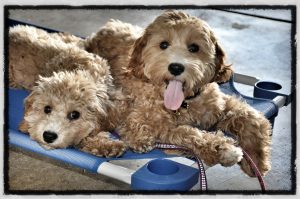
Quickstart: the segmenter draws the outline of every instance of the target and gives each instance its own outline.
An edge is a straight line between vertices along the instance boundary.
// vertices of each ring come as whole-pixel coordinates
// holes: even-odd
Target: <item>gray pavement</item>
[[[186,11],[207,21],[214,30],[228,55],[229,63],[233,63],[236,72],[259,77],[265,80],[274,80],[283,86],[282,92],[290,92],[291,78],[290,34],[291,24],[213,10],[186,10]],[[17,149],[11,149],[9,155],[9,182],[11,190],[129,190],[130,186],[100,175],[91,174],[75,168],[61,164],[49,159],[23,152]],[[87,36],[96,31],[110,18],[114,18],[144,27],[163,11],[159,10],[131,10],[124,9],[120,10],[10,10],[10,18],[46,27],[69,32],[76,35]],[[272,169],[265,178],[268,190],[291,190],[290,160],[291,152],[291,129],[290,125],[291,105],[281,109],[275,123],[272,141]],[[210,190],[255,190],[260,189],[257,180],[244,175],[237,166],[226,168],[217,165],[207,170],[208,185]],[[290,19],[291,15],[288,10],[277,10],[255,11],[248,10],[247,13],[252,13],[285,19]],[[242,93],[251,95],[252,87],[237,85]]]

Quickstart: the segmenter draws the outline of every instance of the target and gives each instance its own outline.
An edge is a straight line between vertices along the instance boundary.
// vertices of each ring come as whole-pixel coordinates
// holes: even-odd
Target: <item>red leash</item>
[[[258,179],[258,181],[259,181],[262,192],[265,192],[266,190],[266,188],[265,183],[261,174],[256,165],[249,155],[248,154],[247,152],[242,149],[245,160],[247,161],[250,166],[252,170],[255,174]]]
[[[248,163],[258,179],[262,192],[266,192],[265,183],[260,172],[254,162],[248,154],[243,150],[242,149],[245,160],[248,162]],[[206,191],[207,189],[207,181],[204,167],[202,162],[200,158],[199,158],[193,153],[192,153],[195,158],[198,165],[199,170],[199,174],[200,190],[202,191]],[[161,149],[180,150],[192,152],[190,149],[184,147],[178,146],[171,144],[166,144],[156,143],[155,147]]]

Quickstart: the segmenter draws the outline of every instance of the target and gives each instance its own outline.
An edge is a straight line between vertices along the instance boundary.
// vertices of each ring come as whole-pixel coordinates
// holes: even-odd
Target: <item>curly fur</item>
[[[118,76],[126,74],[128,64],[129,56],[131,52],[134,42],[140,37],[143,29],[137,26],[134,26],[128,23],[124,23],[118,20],[110,19],[97,33],[90,36],[84,41],[85,49],[90,52],[92,52],[101,56],[108,60],[110,65],[119,66],[110,68],[113,75],[115,81],[113,82],[117,85],[122,84],[118,80],[122,78]]]
[[[144,152],[151,150],[156,142],[164,142],[176,144],[191,148],[197,154],[209,165],[220,163],[225,166],[229,166],[240,161],[242,169],[250,176],[255,176],[243,158],[240,148],[234,146],[234,141],[230,138],[223,136],[219,131],[228,131],[237,136],[237,143],[252,156],[263,176],[270,170],[270,141],[271,125],[263,115],[244,102],[232,96],[228,96],[220,91],[216,82],[227,81],[232,74],[231,66],[225,64],[225,54],[209,25],[205,22],[182,12],[167,11],[155,19],[144,31],[141,37],[137,39],[129,29],[120,30],[119,22],[114,24],[110,22],[103,27],[103,32],[109,32],[110,40],[106,42],[107,35],[102,33],[101,28],[97,35],[97,40],[102,42],[97,46],[98,50],[93,49],[89,50],[107,58],[112,68],[112,75],[116,77],[125,94],[131,97],[131,101],[125,110],[122,123],[118,129],[122,137],[135,151]],[[175,112],[164,107],[163,94],[169,81],[175,79],[184,83],[184,98],[189,97],[200,91],[198,96],[185,102],[189,105],[188,109],[180,108]],[[174,62],[182,63],[185,67],[185,71],[180,76],[173,76],[168,70],[168,65]],[[193,42],[200,46],[199,52],[191,53],[187,50],[187,46]],[[122,43],[115,43],[109,41],[121,41],[123,36],[127,38],[132,35],[129,46]],[[168,41],[171,45],[163,51],[159,46],[162,41]],[[207,132],[212,127],[217,127],[218,132]],[[113,62],[116,54],[124,59]],[[125,48],[119,50],[119,46],[125,46]],[[113,52],[114,56],[110,56],[109,52]],[[130,43],[135,39],[134,45]],[[111,49],[104,52],[103,49]],[[114,32],[117,28],[119,32]]]
[[[23,88],[31,90],[35,83],[38,78],[38,75],[42,75],[42,71],[47,61],[58,55],[60,53],[67,50],[76,47],[83,49],[84,40],[68,33],[49,33],[41,29],[30,26],[18,25],[9,29],[9,86],[16,88]]]
[[[113,81],[107,61],[94,54],[89,53],[79,48],[72,44],[69,45],[62,42],[72,42],[72,37],[65,38],[57,34],[49,34],[32,27],[19,26],[12,30],[12,32],[17,31],[9,37],[13,40],[13,35],[21,35],[15,43],[10,43],[10,48],[12,53],[22,49],[33,50],[25,52],[20,51],[26,58],[26,62],[20,57],[14,54],[10,54],[10,67],[18,66],[20,69],[25,70],[25,77],[32,78],[29,85],[23,82],[18,82],[18,85],[33,90],[25,100],[25,111],[24,118],[19,127],[21,131],[29,133],[30,137],[46,149],[61,148],[65,148],[72,145],[77,147],[84,151],[100,156],[120,156],[126,150],[126,145],[121,141],[111,139],[108,132],[116,127],[118,120],[119,112],[116,106],[117,100],[121,96],[114,86]],[[43,136],[46,131],[55,132],[58,137],[52,142],[47,142]],[[80,112],[80,118],[73,120],[69,119],[68,115],[74,111]],[[51,107],[51,112],[46,114],[44,110],[46,106]],[[29,31],[33,32],[31,36],[22,35]],[[30,63],[35,63],[38,68],[31,68]],[[27,76],[29,69],[32,69],[32,76]],[[59,37],[61,41],[56,38],[52,41],[52,37]],[[33,53],[38,53],[35,58]],[[15,67],[11,71],[17,71]],[[17,50],[12,48],[17,46]],[[27,42],[21,42],[22,39]]]

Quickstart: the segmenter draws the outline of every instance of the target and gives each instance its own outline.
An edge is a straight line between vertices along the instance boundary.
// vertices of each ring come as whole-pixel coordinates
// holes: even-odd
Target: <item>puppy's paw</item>
[[[254,172],[248,163],[245,159],[242,159],[242,160],[239,164],[244,173],[248,175],[250,177],[256,177],[255,173]]]
[[[122,155],[126,150],[127,148],[124,142],[120,141],[112,141],[111,145],[105,150],[103,155],[106,157],[118,157]]]
[[[134,142],[131,142],[129,146],[130,146],[130,147],[134,152],[141,153],[146,153],[154,149],[155,145],[155,143],[153,141],[149,140],[148,141],[144,141],[142,142],[138,141]]]
[[[112,140],[109,138],[102,136],[102,137],[97,135],[93,137],[89,137],[81,141],[81,142],[78,146],[82,151],[93,154],[94,155],[102,157],[116,157],[120,156],[125,152],[127,148],[126,144],[122,141],[118,140]]]
[[[108,141],[108,142],[98,147],[96,146],[88,148],[89,147],[84,147],[82,150],[90,153],[97,156],[104,157],[118,157],[122,155],[126,150],[127,147],[126,146],[124,142],[120,141]]]
[[[271,165],[269,161],[267,160],[261,159],[254,155],[256,154],[250,154],[248,151],[248,153],[252,160],[256,165],[262,176],[265,176],[271,168]],[[244,172],[246,174],[250,177],[256,177],[255,173],[254,172],[248,163],[245,158],[239,163],[239,164],[241,168]]]
[[[220,158],[219,160],[221,165],[227,167],[231,166],[241,161],[243,157],[243,154],[242,149],[233,145],[229,144],[225,143],[227,144],[222,145],[218,148],[219,154],[220,155],[219,158]]]

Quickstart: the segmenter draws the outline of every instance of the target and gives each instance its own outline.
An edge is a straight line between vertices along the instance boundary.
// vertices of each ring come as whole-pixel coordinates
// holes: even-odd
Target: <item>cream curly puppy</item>
[[[145,30],[141,37],[136,39],[133,32],[131,39],[124,40],[125,44],[118,45],[117,41],[121,41],[122,34],[114,31],[114,20],[109,22],[85,45],[90,52],[95,52],[108,60],[116,77],[124,92],[131,97],[132,101],[125,114],[124,120],[119,130],[123,140],[129,143],[130,147],[139,152],[145,152],[151,150],[156,142],[172,143],[190,148],[197,154],[209,165],[220,163],[225,166],[229,166],[240,161],[241,168],[250,176],[255,175],[242,156],[241,148],[234,146],[233,140],[215,132],[207,132],[212,129],[230,132],[236,136],[239,145],[250,154],[263,176],[270,170],[270,142],[271,126],[268,120],[260,113],[244,102],[232,96],[227,95],[221,92],[216,82],[220,82],[228,80],[232,74],[231,66],[225,65],[225,54],[209,25],[205,22],[182,12],[167,11],[155,19]],[[120,58],[116,55],[117,61],[112,61],[105,51],[101,53],[101,49],[109,49],[116,54],[120,53]],[[104,41],[94,49],[91,41],[100,40]],[[127,30],[123,28],[123,34],[129,38]]]
[[[114,102],[115,96],[119,94],[115,89],[113,84],[109,66],[105,60],[95,55],[79,49],[74,48],[61,53],[49,61],[44,67],[49,74],[39,78],[31,93],[25,100],[25,112],[24,119],[20,125],[20,130],[24,132],[28,132],[31,138],[47,149],[64,148],[71,146],[79,147],[79,149],[98,156],[121,156],[126,149],[125,144],[121,141],[111,139],[108,131],[113,130],[118,121],[118,111]]]

